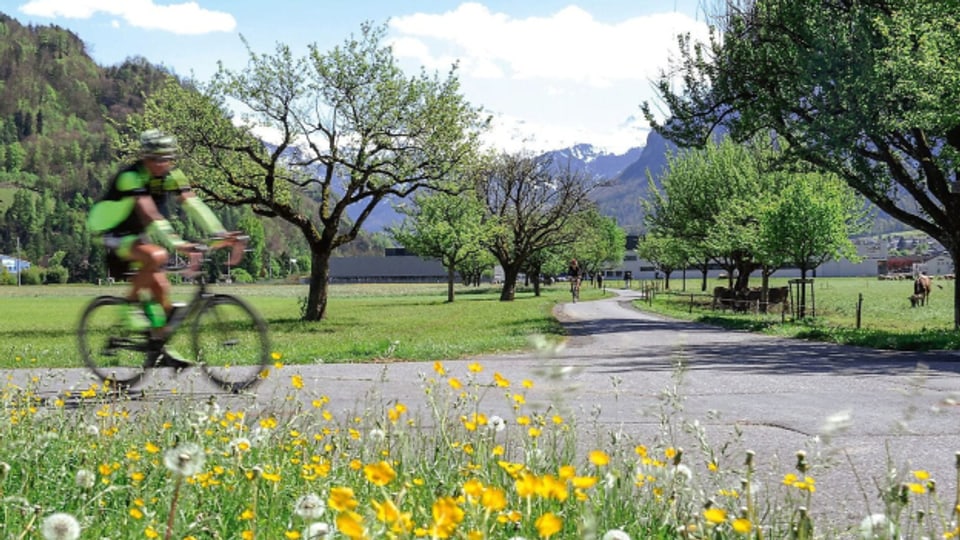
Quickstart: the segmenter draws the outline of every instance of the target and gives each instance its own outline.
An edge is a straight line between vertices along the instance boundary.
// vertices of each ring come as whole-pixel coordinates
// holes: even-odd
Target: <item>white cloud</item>
[[[60,17],[79,19],[87,19],[101,13],[120,18],[129,25],[134,27],[168,32],[184,35],[196,35],[214,32],[228,32],[236,29],[236,19],[229,13],[204,9],[197,2],[185,2],[168,5],[157,5],[151,0],[32,0],[18,7],[20,11],[28,15],[51,18]],[[116,19],[110,24],[117,25]]]
[[[472,70],[480,66],[499,65],[504,78],[562,80],[603,87],[619,81],[645,81],[659,74],[675,46],[677,33],[689,32],[698,37],[706,36],[706,25],[680,13],[671,12],[631,18],[612,24],[596,21],[590,13],[576,6],[570,6],[548,17],[511,18],[504,14],[491,12],[487,7],[477,3],[463,3],[456,10],[438,14],[417,14],[392,18],[389,26],[399,36],[394,44],[397,55],[413,57],[430,69],[444,69],[449,66],[451,58],[459,58],[464,75],[474,76]]]
[[[480,3],[470,2],[444,13],[419,13],[390,19],[391,41],[396,57],[444,73],[455,61],[461,66],[458,72],[466,97],[496,116],[489,142],[504,148],[550,149],[586,142],[617,152],[644,144],[649,128],[639,114],[640,103],[658,101],[651,84],[677,55],[676,34],[690,33],[694,39],[706,40],[708,26],[682,13],[670,12],[627,18],[611,23],[597,20],[585,9],[572,5],[546,16],[519,18],[493,11]]]

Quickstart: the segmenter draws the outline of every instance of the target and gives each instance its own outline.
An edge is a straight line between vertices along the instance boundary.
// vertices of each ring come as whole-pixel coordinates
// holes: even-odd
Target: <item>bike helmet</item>
[[[164,133],[156,129],[151,129],[141,133],[140,138],[141,156],[146,157],[159,157],[172,158],[176,156],[177,150],[177,141],[175,137]]]

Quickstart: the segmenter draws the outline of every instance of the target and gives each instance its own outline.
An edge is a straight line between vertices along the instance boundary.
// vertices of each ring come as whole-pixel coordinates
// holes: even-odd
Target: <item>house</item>
[[[418,256],[411,255],[399,250],[387,250],[386,256],[380,257],[375,256],[335,257],[330,259],[329,283],[386,283],[393,282],[446,283],[448,273],[438,259],[424,259]]]
[[[0,265],[8,272],[12,274],[18,274],[21,270],[25,270],[31,268],[31,263],[27,261],[6,255],[0,254]]]

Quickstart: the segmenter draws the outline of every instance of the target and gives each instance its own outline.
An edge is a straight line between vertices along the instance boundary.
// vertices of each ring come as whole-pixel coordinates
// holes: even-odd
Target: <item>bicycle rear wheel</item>
[[[148,349],[149,337],[147,332],[128,330],[123,321],[123,315],[129,307],[129,301],[121,297],[101,296],[92,300],[83,313],[80,320],[77,333],[79,350],[85,364],[102,381],[121,387],[129,387],[139,383],[145,373],[145,365],[148,359]]]
[[[269,361],[270,353],[267,325],[259,315],[247,304],[238,298],[227,295],[214,295],[205,302],[193,323],[193,345],[197,360],[210,379],[226,390],[236,393],[253,386],[258,383]]]

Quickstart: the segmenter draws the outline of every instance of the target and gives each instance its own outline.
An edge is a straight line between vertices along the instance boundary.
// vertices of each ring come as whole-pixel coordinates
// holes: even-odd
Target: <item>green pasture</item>
[[[272,347],[285,364],[307,364],[327,362],[441,360],[528,349],[531,335],[561,336],[564,331],[552,315],[553,305],[570,300],[566,285],[544,288],[541,297],[534,296],[532,290],[520,289],[514,302],[499,302],[499,289],[458,287],[455,303],[446,303],[446,284],[366,285],[335,285],[331,286],[327,320],[309,323],[300,321],[300,310],[307,293],[306,285],[252,285],[218,286],[214,290],[236,295],[250,302],[269,323]],[[77,367],[83,365],[76,352],[75,328],[85,304],[93,297],[103,294],[123,295],[124,285],[105,287],[64,285],[60,286],[0,287],[0,368],[21,367]],[[193,290],[189,285],[174,286],[175,299],[186,301]],[[586,286],[583,291],[584,299],[599,298],[602,292]]]
[[[719,285],[726,286],[726,280],[710,279],[708,285],[709,293],[702,293],[700,279],[687,279],[685,290],[682,279],[672,279],[670,291],[664,290],[662,282],[658,283],[659,290],[650,301],[638,302],[638,307],[678,318],[790,337],[859,345],[878,348],[913,350],[960,349],[960,333],[954,331],[954,281],[935,278],[928,305],[912,308],[908,297],[913,293],[913,282],[909,280],[883,281],[873,278],[816,278],[807,290],[807,318],[801,321],[795,320],[793,310],[784,311],[777,305],[767,314],[740,314],[712,309],[712,288]],[[787,286],[787,279],[772,279],[770,286]],[[760,286],[760,280],[751,281],[751,286]],[[860,328],[857,328],[858,304]]]

